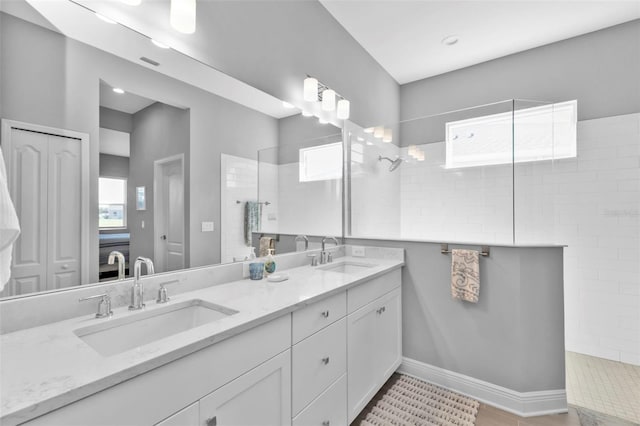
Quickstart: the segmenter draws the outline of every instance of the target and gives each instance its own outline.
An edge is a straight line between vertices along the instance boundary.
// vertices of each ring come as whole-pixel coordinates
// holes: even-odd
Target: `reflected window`
[[[342,176],[343,151],[341,142],[299,149],[299,181],[303,182],[320,181],[336,179],[340,179]]]
[[[126,228],[126,204],[127,180],[120,178],[101,178],[99,180],[99,228],[103,229],[114,228]]]
[[[572,101],[519,110],[446,123],[446,168],[458,168],[527,162],[577,157],[577,101]]]

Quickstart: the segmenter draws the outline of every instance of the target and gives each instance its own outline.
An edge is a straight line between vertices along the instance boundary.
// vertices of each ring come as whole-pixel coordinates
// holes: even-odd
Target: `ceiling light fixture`
[[[163,43],[154,39],[151,39],[151,42],[156,46],[163,49],[169,49],[170,47],[170,46]]]
[[[195,32],[196,28],[196,0],[171,0],[170,11],[170,23],[173,28],[182,33],[187,34],[191,34]]]
[[[95,13],[96,16],[103,21],[110,24],[117,24],[117,22],[105,16],[98,13]]]
[[[126,92],[123,89],[119,88],[113,88],[112,91],[118,94],[123,94]]]
[[[322,111],[331,112],[336,110],[336,114],[335,118],[341,120],[347,120],[350,115],[350,101],[348,100],[326,85],[318,81],[318,79],[308,75],[304,80],[303,89],[303,97],[305,101],[314,103],[320,101]]]
[[[441,43],[446,45],[449,46],[455,45],[459,40],[459,37],[455,35],[450,35],[441,40]]]

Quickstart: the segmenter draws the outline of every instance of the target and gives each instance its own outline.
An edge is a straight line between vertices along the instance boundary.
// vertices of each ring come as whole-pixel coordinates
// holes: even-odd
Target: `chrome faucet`
[[[303,241],[305,246],[304,247],[304,251],[307,251],[309,246],[309,240],[307,236],[303,235],[299,235],[297,236],[296,236],[294,241],[296,244],[296,251],[297,249],[297,244],[299,241]]]
[[[131,302],[128,310],[137,310],[145,308],[144,299],[144,284],[140,281],[141,271],[141,266],[143,263],[146,265],[147,275],[152,275],[154,272],[154,266],[151,259],[143,257],[138,257],[135,262],[134,267],[134,279],[131,294]]]
[[[333,240],[335,246],[339,246],[340,244],[338,240],[335,237],[331,236],[327,236],[322,239],[322,247],[320,255],[320,264],[330,263],[332,262],[332,258],[331,253],[327,252],[325,249],[325,244],[327,240]]]
[[[118,280],[125,280],[125,257],[121,252],[117,251],[112,251],[108,257],[108,264],[112,266],[117,258],[118,264]]]

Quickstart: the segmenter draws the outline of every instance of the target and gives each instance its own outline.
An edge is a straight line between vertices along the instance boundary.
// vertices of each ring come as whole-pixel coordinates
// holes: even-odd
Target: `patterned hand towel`
[[[252,246],[252,233],[259,231],[260,227],[261,209],[261,203],[249,201],[245,203],[244,216],[244,234],[245,242],[246,246]]]
[[[478,303],[479,293],[479,252],[474,250],[452,249],[451,293],[453,298],[474,303]]]

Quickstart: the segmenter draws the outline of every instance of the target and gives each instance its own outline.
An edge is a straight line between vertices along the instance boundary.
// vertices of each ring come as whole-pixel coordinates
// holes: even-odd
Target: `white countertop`
[[[168,304],[147,303],[146,312],[191,299],[200,299],[239,311],[238,313],[224,318],[116,355],[106,357],[99,354],[74,334],[74,330],[108,320],[85,316],[6,334],[0,336],[0,374],[1,424],[6,425],[20,423],[39,416],[134,377],[215,343],[303,307],[316,301],[402,266],[404,261],[378,258],[342,257],[335,259],[335,263],[346,261],[373,263],[377,265],[352,274],[346,274],[322,270],[316,267],[304,266],[286,270],[290,278],[284,282],[254,281],[245,279],[189,292],[170,295],[171,299]],[[140,313],[128,311],[127,307],[115,308],[113,318],[122,318]]]

